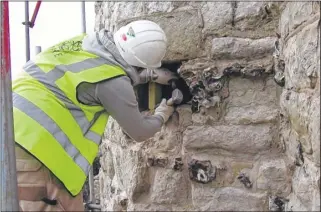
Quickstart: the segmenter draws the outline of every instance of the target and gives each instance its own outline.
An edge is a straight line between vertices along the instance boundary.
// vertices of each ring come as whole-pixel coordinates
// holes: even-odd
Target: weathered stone
[[[108,1],[101,3],[101,13],[102,19],[98,20],[104,23],[104,27],[109,30],[113,32],[117,27],[117,22],[123,20],[131,18],[149,14],[157,12],[169,12],[175,9],[173,2],[117,2],[111,2]],[[97,9],[96,12],[97,15]]]
[[[269,211],[285,211],[285,208],[288,201],[287,199],[277,196],[270,196],[269,199]]]
[[[228,28],[232,26],[232,10],[230,2],[206,2],[201,8],[201,12],[203,17],[204,25],[203,33],[218,33],[215,31],[222,30],[228,27]]]
[[[240,173],[240,174],[237,178],[246,188],[250,188],[252,187],[252,183],[249,178],[245,173]]]
[[[314,15],[318,13],[319,7],[317,3],[318,2],[288,2],[281,16],[280,22],[281,36],[285,38],[297,28],[310,20]]]
[[[309,141],[311,141],[311,147],[313,154],[313,159],[312,159],[316,164],[316,165],[320,167],[320,96],[316,97],[318,98],[314,98],[311,102],[309,114],[310,118],[309,117],[309,121],[310,119],[308,132],[309,136]]]
[[[267,124],[260,125],[255,125],[251,126],[241,125],[237,125],[207,126],[191,126],[187,128],[183,135],[183,142],[184,146],[187,150],[208,149],[223,149],[229,151],[240,153],[255,154],[261,151],[267,150],[269,149],[273,139],[273,133],[272,126]]]
[[[151,154],[156,154],[161,151],[166,152],[164,151],[169,151],[178,153],[180,152],[181,142],[182,144],[181,126],[179,125],[180,119],[184,118],[178,115],[180,114],[174,113],[170,119],[166,124],[166,125],[162,127],[161,131],[155,134],[154,138],[151,139],[155,142],[154,143],[153,148],[149,149],[147,152],[151,151]]]
[[[122,26],[132,21],[139,19],[151,20],[159,24],[165,32],[167,37],[168,47],[164,60],[168,60],[172,61],[175,60],[179,60],[192,59],[197,57],[200,53],[201,32],[202,20],[199,16],[199,12],[196,8],[184,11],[174,11],[170,13],[157,13],[150,15],[145,16],[141,16],[137,18],[127,19],[118,23],[118,27]]]
[[[174,159],[174,163],[172,164],[172,168],[177,171],[181,171],[183,168],[184,164],[182,160],[183,159],[179,157]]]
[[[257,80],[250,80],[242,78],[232,78],[229,83],[229,95],[227,108],[234,107],[245,107],[257,105],[262,105],[269,106],[271,109],[276,108],[277,94],[275,84],[271,79],[265,82]]]
[[[258,124],[263,123],[274,122],[277,120],[278,114],[278,109],[263,105],[258,105],[260,106],[237,107],[231,107],[227,108],[226,116],[224,118],[228,123],[237,124]]]
[[[302,144],[300,141],[299,135],[294,130],[290,130],[287,134],[288,135],[283,135],[285,136],[286,144],[287,154],[291,159],[295,165],[300,166],[304,164],[304,158],[302,153],[303,151]]]
[[[191,107],[187,105],[182,105],[176,108],[177,113],[178,111],[179,117],[179,123],[178,123],[180,127],[185,128],[188,126],[192,125],[192,114]]]
[[[223,37],[221,38],[214,38],[212,41],[212,46],[211,55],[213,59],[221,59],[219,58],[229,59],[233,58],[234,59],[249,58],[253,59],[254,58],[261,58],[269,54],[272,54],[274,47],[274,43],[277,38],[269,37],[255,40],[243,38],[227,37]]]
[[[249,30],[257,31],[256,34],[263,35],[267,37],[276,34],[272,34],[276,31],[278,25],[279,11],[279,3],[275,2],[237,2],[236,4],[234,21],[235,23],[235,27],[241,31],[251,31]]]
[[[265,162],[260,166],[258,173],[258,177],[256,182],[257,186],[258,189],[267,190],[269,190],[270,193],[274,195],[278,195],[287,196],[291,191],[290,178],[285,161],[282,159],[273,159]]]
[[[283,211],[310,211],[297,197],[294,193],[291,193],[288,197],[289,201],[286,205],[285,203],[285,210]]]
[[[150,197],[152,202],[158,204],[176,204],[187,199],[187,194],[188,196],[186,184],[182,172],[178,172],[173,170],[168,169],[166,170],[162,169],[158,169],[156,173],[153,184],[150,191],[151,192],[151,196]]]
[[[317,51],[319,41],[318,43],[317,31],[319,31],[318,26],[318,20],[317,20],[311,24],[307,26],[301,31],[297,34],[289,39],[284,47],[283,52],[285,64],[285,79],[292,79],[290,80],[286,80],[285,87],[289,89],[293,88],[298,91],[303,89],[310,88],[315,89],[317,79],[320,77],[319,72],[319,65],[318,61],[320,60],[320,51]]]
[[[310,121],[308,111],[309,113],[309,108],[311,104],[311,97],[312,93],[308,91],[309,92],[303,93],[298,93],[294,91],[290,90],[284,90],[280,98],[280,105],[284,115],[286,115],[289,119],[291,123],[291,127],[300,135],[302,135],[307,134],[308,130],[308,128],[307,127]]]
[[[162,167],[166,167],[168,163],[168,158],[153,157],[149,157],[147,160],[148,167],[149,166],[155,166]]]
[[[268,204],[267,198],[265,194],[259,193],[252,193],[248,191],[242,189],[227,187],[221,188],[217,188],[201,187],[193,183],[192,188],[192,199],[194,206],[199,208],[203,211],[224,211],[228,210],[239,211],[258,211],[267,210]]]
[[[305,165],[296,169],[293,176],[293,182],[292,184],[293,192],[296,198],[289,198],[291,199],[290,200],[289,204],[291,205],[295,204],[296,199],[297,198],[304,206],[306,209],[311,210],[314,204],[311,204],[316,200],[314,194],[315,196],[315,191],[319,191],[320,188],[318,187],[317,183],[320,178],[320,170],[308,161]],[[320,198],[319,201],[320,203]]]

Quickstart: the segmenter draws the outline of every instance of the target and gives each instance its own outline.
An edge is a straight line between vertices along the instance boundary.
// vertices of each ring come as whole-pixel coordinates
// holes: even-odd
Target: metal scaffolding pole
[[[86,8],[85,5],[85,1],[82,1],[81,4],[81,12],[82,28],[82,33],[86,33],[86,10],[85,12]]]
[[[19,211],[18,202],[17,187],[16,168],[15,149],[13,127],[12,93],[11,72],[10,49],[9,13],[9,5],[8,1],[1,1],[0,19],[1,19],[0,25],[1,31],[0,60],[1,58],[0,67],[0,104],[1,108],[0,115],[1,122],[0,139],[0,161],[1,165],[0,170],[1,180],[0,185],[1,189],[0,194],[0,211]]]
[[[30,24],[29,19],[29,2],[27,1],[25,1],[25,23],[24,21],[25,27],[25,34],[26,50],[26,61],[27,63],[30,59],[30,35],[29,28]]]

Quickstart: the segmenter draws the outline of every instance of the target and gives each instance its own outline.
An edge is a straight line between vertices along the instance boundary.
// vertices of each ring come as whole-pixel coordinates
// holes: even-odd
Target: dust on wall
[[[178,61],[183,62],[178,71],[190,88],[193,98],[189,103],[179,106],[169,122],[151,139],[145,142],[138,143],[125,136],[117,123],[110,118],[100,150],[101,170],[95,178],[99,178],[99,191],[102,210],[140,210],[215,210],[270,211],[295,210],[320,210],[320,136],[320,90],[319,86],[320,46],[319,29],[320,5],[316,2],[121,2],[96,2],[96,30],[103,28],[114,31],[120,26],[137,19],[148,19],[159,23],[167,34],[169,45],[165,61]]]

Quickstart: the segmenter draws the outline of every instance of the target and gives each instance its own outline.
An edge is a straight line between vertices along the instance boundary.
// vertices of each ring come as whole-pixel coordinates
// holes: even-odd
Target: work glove
[[[149,82],[155,82],[159,84],[168,85],[169,85],[171,80],[173,80],[178,79],[178,75],[165,68],[158,68],[156,69],[143,69],[139,75],[140,79],[140,83],[143,84]]]
[[[160,104],[155,110],[155,115],[160,115],[163,119],[164,122],[162,123],[166,123],[171,115],[172,115],[174,111],[174,107],[172,106],[167,105],[167,103],[166,99],[162,99],[161,103]]]

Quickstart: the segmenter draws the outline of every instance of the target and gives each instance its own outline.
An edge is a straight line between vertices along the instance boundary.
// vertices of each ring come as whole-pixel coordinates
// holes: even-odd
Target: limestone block
[[[314,189],[313,194],[312,206],[311,211],[320,211],[320,188],[318,189]]]
[[[271,160],[263,161],[259,169],[257,178],[256,183],[258,189],[267,190],[269,190],[269,193],[275,195],[281,195],[284,197],[288,195],[291,191],[291,178],[289,175],[292,173],[289,173],[287,167],[286,162],[282,159],[269,159]]]
[[[314,166],[313,164],[308,161],[307,161],[304,166],[300,167],[298,167],[295,171],[293,176],[292,183],[293,192],[296,197],[309,211],[313,208],[311,207],[317,207],[313,204],[311,204],[320,198],[317,196],[315,196],[315,191],[319,192],[318,180],[320,179],[320,172],[319,168]],[[290,200],[289,205],[294,204],[295,199]],[[297,210],[294,207],[293,210]]]
[[[291,90],[284,90],[281,95],[280,98],[280,103],[281,109],[284,115],[290,120],[291,126],[299,135],[303,135],[308,133],[308,129],[307,127],[310,121],[309,118],[309,110],[311,103],[311,99],[313,94],[312,91],[310,91],[299,93],[296,92]]]
[[[282,111],[284,111],[288,118],[291,124],[291,128],[296,132],[291,132],[292,136],[289,140],[288,148],[290,155],[294,156],[295,160],[300,164],[304,164],[305,157],[309,157],[313,161],[320,167],[320,113],[320,97],[315,94],[312,90],[305,90],[307,92],[299,93],[292,91],[287,91],[282,93],[280,105],[281,105]],[[298,154],[298,145],[302,145],[302,151],[308,155],[301,156],[303,160],[299,158],[300,154]],[[309,155],[312,153],[312,156]]]
[[[260,39],[237,38],[235,37],[223,37],[219,38],[213,38],[212,43],[211,55],[213,59],[231,59],[252,58],[250,59],[257,58],[261,58],[265,56],[273,53],[274,47],[274,43],[276,39],[273,37],[268,37]]]
[[[263,12],[262,10],[265,5],[265,3],[263,2],[237,2],[235,10],[235,21],[241,20],[242,19],[251,18],[251,17],[256,19],[257,20],[259,15]]]
[[[236,2],[235,9],[235,15],[234,20],[235,24],[235,28],[243,32],[246,31],[254,31],[252,36],[263,36],[261,37],[268,36],[274,36],[277,28],[279,19],[280,13],[279,9],[280,5],[278,2],[245,2],[239,1],[241,2]]]
[[[298,134],[295,130],[291,130],[290,128],[289,132],[283,135],[285,139],[286,151],[287,156],[291,159],[292,162],[298,166],[302,165],[304,163],[304,159],[303,152],[305,149],[305,148],[300,141],[300,138]]]
[[[298,198],[294,193],[291,193],[288,197],[289,202],[285,205],[285,210],[283,211],[310,211]]]
[[[310,88],[315,89],[317,80],[320,76],[319,72],[320,68],[320,51],[317,51],[318,45],[318,20],[317,20],[311,24],[307,26],[301,31],[297,34],[289,39],[286,44],[283,48],[283,55],[285,63],[285,88],[293,88],[298,91],[303,89]]]
[[[317,166],[321,167],[320,166],[320,96],[317,96],[319,97],[313,99],[311,102],[310,113],[309,112],[310,116],[309,128],[308,133],[310,137],[308,138],[310,139],[313,153],[313,162],[315,162]]]
[[[100,146],[100,152],[102,153],[100,159],[100,163],[102,170],[103,171],[104,171],[106,175],[110,177],[112,179],[115,173],[114,168],[112,153],[110,150],[110,148],[108,146],[108,142],[105,141],[107,140],[103,140]]]
[[[307,2],[303,1],[305,2],[289,2],[287,3],[285,8],[282,13],[280,21],[280,26],[281,36],[285,38],[297,28],[301,25],[308,21],[316,14],[317,14],[319,10],[319,5],[318,7],[317,2]]]
[[[200,55],[201,30],[202,24],[202,20],[197,9],[188,9],[190,10],[175,11],[168,13],[155,13],[150,15],[142,16],[135,18],[123,20],[118,22],[118,27],[122,26],[132,21],[139,19],[144,19],[153,21],[159,24],[165,32],[167,37],[168,47],[164,60],[180,60],[191,59],[195,58]]]
[[[179,123],[178,123],[180,127],[184,128],[183,129],[187,127],[188,126],[192,125],[192,114],[191,107],[187,105],[182,105],[178,107],[177,106],[176,110],[178,113],[179,119]]]
[[[184,179],[182,172],[177,171],[168,169],[164,170],[162,169],[158,169],[155,176],[153,185],[152,186],[150,191],[151,193],[150,200],[151,198],[152,203],[161,204],[176,204],[187,199],[188,194],[187,189],[187,184]]]
[[[232,78],[229,83],[229,97],[227,101],[227,108],[239,108],[246,107],[244,108],[259,106],[264,106],[270,108],[268,113],[272,114],[277,107],[277,95],[276,86],[272,79],[268,79],[266,82],[259,80],[251,80],[243,78]],[[263,114],[262,115],[261,119],[265,119],[262,117],[269,117]],[[259,111],[255,112],[259,114]]]
[[[273,140],[273,134],[274,134],[272,126],[268,124],[263,124],[259,125],[232,125],[210,126],[191,126],[186,129],[183,134],[183,142],[185,150],[193,150],[216,149],[221,149],[237,153],[257,154],[261,151],[268,150]]]
[[[193,205],[198,208],[202,211],[260,211],[267,210],[267,196],[262,193],[252,193],[247,190],[229,187],[218,188],[214,188],[206,187],[194,184],[192,186],[192,197]]]
[[[96,10],[96,14],[100,13],[100,19],[104,24],[104,28],[113,31],[117,28],[117,22],[121,20],[140,16],[157,12],[170,12],[175,8],[173,2],[119,2],[115,2],[105,1],[100,4],[101,11]]]
[[[115,176],[116,174],[119,181],[120,188],[125,191],[129,199],[134,201],[143,193],[148,190],[148,185],[147,166],[141,149],[133,148],[124,149],[119,147],[113,148],[113,158],[115,166]]]
[[[232,10],[231,3],[229,2],[206,2],[201,8],[201,12],[203,17],[204,23],[204,27],[203,32],[206,33],[217,33],[217,31],[222,31],[226,28],[230,28],[232,23]]]
[[[153,150],[154,148],[156,153],[161,151],[165,152],[169,151],[179,153],[182,141],[181,130],[181,128],[179,124],[180,123],[179,119],[184,119],[184,115],[183,117],[178,115],[178,113],[174,113],[168,121],[165,126],[162,127],[161,131],[156,133],[154,137],[152,138],[153,142]],[[152,148],[150,150],[153,152]],[[149,152],[149,150],[146,151]]]
[[[227,108],[226,116],[224,118],[228,123],[235,124],[256,124],[263,123],[274,122],[277,120],[278,114],[278,109],[263,105],[259,105],[257,106],[233,107],[231,107]]]

